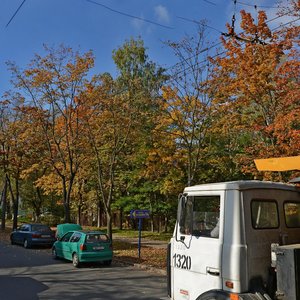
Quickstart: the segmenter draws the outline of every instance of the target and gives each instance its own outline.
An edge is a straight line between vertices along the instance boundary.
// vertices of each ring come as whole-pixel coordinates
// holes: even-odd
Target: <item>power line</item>
[[[292,12],[292,10],[290,10],[285,13],[285,14],[277,16],[271,19],[266,21],[266,23],[269,23],[277,19],[285,16]],[[222,44],[222,42],[218,42],[218,43],[212,45],[208,48],[204,49],[206,50],[210,50],[215,47],[221,44]],[[277,27],[272,30],[274,30],[278,28],[278,27],[282,27],[294,22],[298,20],[294,20],[292,21]],[[181,64],[182,63],[177,63],[172,66],[166,69],[169,70]],[[196,54],[189,57],[186,59],[190,59],[196,56],[198,54]],[[239,35],[243,33],[242,31]],[[231,36],[230,34],[229,37]]]
[[[221,33],[223,32],[213,27],[198,21],[192,19],[184,18],[186,17],[177,16],[177,18],[190,22],[200,25],[201,25],[214,30],[220,33]]]
[[[174,29],[174,28],[164,25],[161,24],[156,22],[139,17],[132,15],[131,15],[127,13],[116,10],[103,4],[90,0],[86,0],[86,1],[91,3],[102,7],[108,10],[121,15],[135,19],[150,23],[155,25],[169,29]]]
[[[238,1],[236,1],[237,3],[242,5],[250,7],[265,8],[272,8],[277,9],[281,7],[279,6],[276,7],[272,6],[266,6],[262,5],[250,4]]]
[[[216,6],[217,4],[211,1],[207,0],[202,0],[205,2]]]
[[[278,29],[279,28],[283,27],[283,28],[292,23],[297,22],[300,18],[296,18],[298,19],[295,19],[286,23],[280,25],[273,29],[271,30],[273,31]],[[204,67],[204,64],[207,63],[207,58],[197,63],[196,64],[198,69]],[[191,66],[189,66],[185,68],[184,69],[177,72],[172,76],[177,76],[184,72],[185,72],[191,68]],[[221,52],[216,54],[215,55],[210,57],[212,59],[227,53],[227,50],[225,50]],[[213,48],[222,43],[223,42],[218,42],[220,43],[215,44],[210,47],[205,49],[202,51],[201,52],[207,51]],[[169,70],[183,63],[180,62],[166,69]],[[273,21],[278,18],[277,17],[267,21],[269,22]],[[198,53],[197,54],[190,57],[185,60],[190,59],[196,56]],[[242,40],[243,44],[245,44],[247,41]],[[281,16],[282,17],[286,15],[291,12],[289,12]],[[171,78],[170,80],[167,81],[171,81]]]
[[[19,6],[13,15],[10,19],[8,23],[6,25],[6,29],[8,26],[14,18],[25,2],[27,0],[23,0],[23,1]]]

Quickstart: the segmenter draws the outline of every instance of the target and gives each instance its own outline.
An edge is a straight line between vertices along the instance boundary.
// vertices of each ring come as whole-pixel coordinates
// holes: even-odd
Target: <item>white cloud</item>
[[[134,19],[131,21],[131,23],[135,29],[140,30],[142,29],[144,22],[142,20]]]
[[[170,22],[170,18],[168,10],[166,9],[167,8],[161,5],[159,5],[154,8],[156,17],[157,17],[159,22],[169,23]]]
[[[131,23],[136,30],[142,30],[143,26],[144,28],[145,22],[143,20],[143,15],[141,15],[140,14],[139,19],[137,18],[132,19],[131,22]]]

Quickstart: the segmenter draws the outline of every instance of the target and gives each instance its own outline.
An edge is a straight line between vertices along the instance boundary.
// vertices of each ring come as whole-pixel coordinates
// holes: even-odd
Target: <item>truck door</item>
[[[223,220],[224,192],[199,192],[193,196],[191,194],[183,196],[180,202],[178,213],[177,223],[174,236],[171,242],[171,279],[172,299],[195,299],[204,292],[213,289],[222,289],[222,274],[221,265],[223,238]]]

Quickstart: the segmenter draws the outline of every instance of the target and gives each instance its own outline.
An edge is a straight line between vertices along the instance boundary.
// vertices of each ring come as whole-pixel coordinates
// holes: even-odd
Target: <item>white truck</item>
[[[253,180],[255,181],[239,181],[205,184],[187,187],[179,199],[177,222],[168,249],[168,265],[167,269],[168,287],[168,294],[171,299],[198,300],[276,299],[293,300],[300,300],[300,189],[296,185]]]

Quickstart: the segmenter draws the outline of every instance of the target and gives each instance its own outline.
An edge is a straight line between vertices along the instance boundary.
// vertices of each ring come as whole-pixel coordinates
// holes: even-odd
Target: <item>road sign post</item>
[[[138,257],[140,260],[141,252],[141,239],[142,223],[142,219],[151,217],[150,216],[150,211],[148,210],[131,210],[130,213],[130,217],[133,219],[138,219],[138,228],[139,232],[138,239]]]

